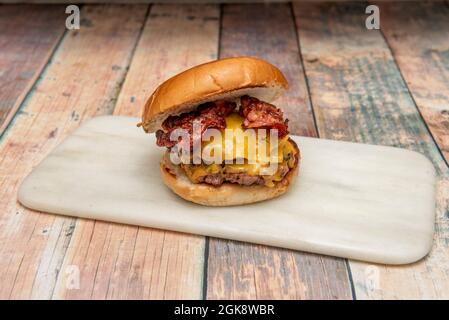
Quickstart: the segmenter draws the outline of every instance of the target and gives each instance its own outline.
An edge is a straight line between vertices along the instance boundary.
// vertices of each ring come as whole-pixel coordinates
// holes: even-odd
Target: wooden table
[[[449,3],[403,3],[394,4],[380,3],[381,31],[365,29],[365,4],[319,4],[315,3],[228,5],[84,5],[81,10],[82,26],[78,31],[65,30],[65,6],[0,5],[0,11],[0,184],[0,298],[22,299],[129,298],[145,299],[184,298],[196,299],[241,298],[312,299],[358,299],[449,298],[449,54]],[[238,242],[152,229],[65,217],[30,211],[16,203],[16,191],[21,181],[51,150],[86,119],[105,114],[138,116],[146,98],[161,81],[188,67],[217,58],[251,54],[261,57],[280,67],[292,85],[287,95],[276,103],[286,111],[293,134],[404,147],[421,152],[433,161],[438,173],[437,223],[433,250],[428,257],[412,265],[392,267]]]

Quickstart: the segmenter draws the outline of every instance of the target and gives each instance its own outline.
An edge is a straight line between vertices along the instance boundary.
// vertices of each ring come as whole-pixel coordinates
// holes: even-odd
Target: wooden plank
[[[290,251],[258,245],[210,238],[209,244],[207,298],[212,299],[306,299],[351,299],[350,285],[344,259],[340,259]],[[265,59],[278,66],[285,74],[290,84],[290,89],[286,96],[278,100],[276,104],[285,110],[292,133],[314,137],[316,133],[298,48],[294,23],[289,5],[259,5],[224,5],[220,47],[220,57],[246,55],[254,55]]]
[[[204,266],[204,237],[147,228],[142,228],[80,220],[78,224],[62,270],[74,265],[79,265],[82,270],[87,269],[85,282],[92,283],[91,288],[82,292],[65,289],[64,280],[58,284],[56,298],[84,298],[90,295],[94,298],[168,299],[197,299],[202,297],[202,286]],[[208,6],[188,5],[184,6],[154,5],[151,10],[117,103],[114,114],[119,115],[140,116],[145,101],[159,83],[171,76],[189,67],[217,58],[219,26],[219,6]],[[89,247],[96,249],[88,251]]]
[[[289,4],[248,4],[246,5],[224,5],[223,10],[220,50],[220,57],[225,57],[247,55],[261,57],[274,64],[285,74],[289,83],[289,89],[284,97],[278,100],[278,104],[284,109],[286,117],[290,118],[289,128],[292,133],[308,136],[315,136],[316,132],[305,80],[303,73],[291,10]],[[267,20],[271,21],[267,25]]]
[[[449,6],[442,2],[421,2],[414,5],[409,5],[402,3],[379,3],[382,20],[381,28],[391,48],[396,61],[416,103],[433,136],[440,148],[447,162],[449,162],[449,52]]]
[[[305,69],[309,84],[320,136],[326,138],[396,146],[415,150],[424,154],[434,163],[438,174],[437,199],[437,215],[436,230],[432,252],[424,259],[414,264],[406,266],[394,266],[374,265],[361,262],[349,261],[354,282],[356,297],[360,299],[449,298],[449,254],[447,238],[449,231],[449,225],[447,216],[449,193],[449,173],[446,164],[425,125],[407,89],[388,47],[379,31],[365,29],[364,22],[366,16],[364,12],[365,4],[323,4],[319,5],[299,3],[294,6],[305,65]]]
[[[52,296],[56,280],[60,276],[66,276],[59,272],[75,226],[75,219],[30,211],[16,203],[16,192],[21,180],[70,132],[79,126],[80,122],[95,115],[108,114],[112,112],[118,91],[123,80],[144,21],[147,5],[114,6],[87,6],[82,9],[83,24],[80,30],[68,32],[61,43],[30,96],[24,103],[21,113],[16,116],[14,126],[5,132],[0,145],[0,271],[0,298],[33,298],[46,299]],[[84,290],[89,284],[81,281],[79,290]]]
[[[0,61],[0,135],[2,134],[50,57],[65,30],[65,15],[63,6],[8,5],[0,7]]]

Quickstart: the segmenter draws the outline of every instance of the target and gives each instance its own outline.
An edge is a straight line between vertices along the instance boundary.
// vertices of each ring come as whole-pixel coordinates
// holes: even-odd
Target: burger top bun
[[[267,102],[275,100],[288,88],[288,83],[281,71],[271,64],[261,59],[250,57],[238,57],[218,60],[196,66],[181,73],[167,80],[156,89],[145,104],[141,125],[145,131],[149,133],[160,129],[163,121],[170,115],[177,115],[194,110],[199,104],[222,99],[233,100],[246,94]]]

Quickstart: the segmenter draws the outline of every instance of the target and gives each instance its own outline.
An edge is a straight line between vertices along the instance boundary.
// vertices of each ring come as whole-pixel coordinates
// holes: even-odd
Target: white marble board
[[[286,248],[388,264],[404,264],[413,262],[428,254],[432,244],[435,210],[435,173],[431,162],[421,154],[403,149],[293,136],[301,149],[302,157],[299,177],[290,191],[279,198],[255,204],[233,207],[205,207],[187,202],[174,194],[163,184],[158,168],[163,149],[156,146],[154,135],[148,135],[135,126],[139,119],[134,118],[105,116],[87,121],[51,153],[24,181],[19,190],[18,199],[25,206],[39,211],[157,228],[257,243]]]

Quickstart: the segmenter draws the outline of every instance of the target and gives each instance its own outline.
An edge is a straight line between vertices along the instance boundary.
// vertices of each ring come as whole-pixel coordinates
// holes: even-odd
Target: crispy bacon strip
[[[210,128],[225,129],[226,125],[225,117],[234,111],[236,107],[235,103],[224,101],[216,101],[203,104],[197,110],[177,116],[169,116],[162,124],[163,130],[156,131],[157,145],[169,148],[171,148],[180,142],[170,140],[170,136],[173,131],[177,129],[184,129],[190,136],[190,147],[192,148],[197,139],[201,139],[205,131]],[[274,106],[249,96],[243,96],[241,99],[240,114],[245,118],[242,126],[244,129],[253,128],[277,129],[279,137],[282,138],[288,134],[288,127],[287,120],[284,121],[282,111]],[[193,133],[193,125],[194,121],[198,121],[201,125],[200,135]]]
[[[288,133],[288,120],[284,120],[282,111],[278,108],[275,107],[275,106],[252,97],[246,95],[241,97],[241,101],[240,112],[245,119],[243,123],[243,128],[254,128],[277,129],[279,137],[285,137]]]
[[[226,125],[225,117],[234,111],[236,107],[235,103],[223,101],[218,101],[214,102],[209,102],[198,107],[196,111],[182,114],[178,116],[169,116],[162,124],[162,128],[165,129],[156,131],[157,145],[171,148],[179,142],[177,141],[171,141],[170,136],[173,131],[177,129],[184,129],[190,134],[190,147],[193,147],[194,139],[201,138],[205,131],[209,128],[224,129]],[[201,125],[201,134],[198,138],[193,132],[193,123],[196,119]]]

